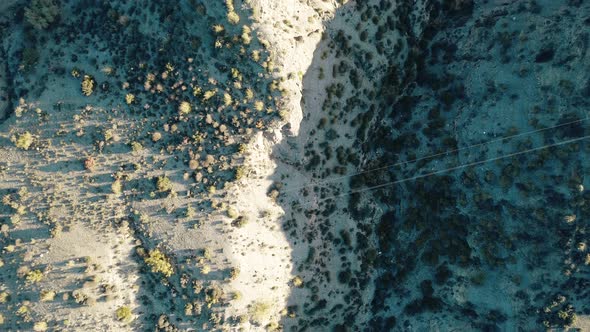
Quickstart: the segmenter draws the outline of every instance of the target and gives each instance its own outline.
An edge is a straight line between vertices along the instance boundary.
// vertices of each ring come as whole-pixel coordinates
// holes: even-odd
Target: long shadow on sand
[[[582,32],[587,20],[580,10],[580,3],[443,1],[442,6],[434,5],[421,38],[401,33],[411,48],[409,63],[384,62],[385,72],[364,71],[362,77],[375,83],[375,89],[366,89],[358,103],[347,90],[357,75],[349,74],[367,64],[356,64],[355,37],[339,33],[344,24],[354,25],[354,15],[366,16],[362,10],[351,15],[346,5],[327,26],[328,38],[320,44],[304,80],[303,88],[321,93],[304,93],[304,117],[299,133],[275,147],[275,157],[282,161],[273,179],[283,193],[278,201],[286,213],[281,222],[293,249],[293,274],[303,277],[303,286],[293,288],[288,304],[291,316],[282,320],[286,330],[448,331],[457,330],[493,331],[561,328],[580,323],[583,331],[590,308],[583,285],[588,285],[590,257],[587,253],[588,210],[585,174],[589,168],[585,135],[588,131],[584,126],[588,77],[573,70],[587,65],[587,56],[576,47],[559,45],[558,41],[587,39]],[[542,25],[547,16],[556,18],[565,5],[573,23],[566,30]],[[327,77],[346,74],[341,86],[323,84],[317,76],[323,66]],[[392,14],[397,30],[406,31],[414,24]],[[334,63],[323,55],[327,45],[334,45],[334,52],[343,55]],[[528,22],[529,34],[519,39],[520,22]],[[371,170],[355,176],[343,176],[360,171]],[[494,143],[467,147],[496,139]],[[519,67],[518,75],[507,76]],[[552,82],[553,74],[563,78]],[[355,137],[346,142],[346,133]]]

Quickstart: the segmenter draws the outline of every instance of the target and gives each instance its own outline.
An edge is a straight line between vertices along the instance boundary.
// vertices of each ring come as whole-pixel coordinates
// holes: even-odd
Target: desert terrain
[[[589,185],[584,176],[590,168],[587,122],[590,103],[590,2],[579,0],[354,0],[96,1],[67,0],[20,0],[0,2],[0,331],[590,331]]]

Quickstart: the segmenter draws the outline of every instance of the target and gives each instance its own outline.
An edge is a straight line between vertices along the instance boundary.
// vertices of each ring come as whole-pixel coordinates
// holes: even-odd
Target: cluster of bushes
[[[162,252],[158,248],[150,251],[145,255],[144,260],[146,264],[150,267],[152,272],[156,273],[160,273],[166,277],[171,277],[174,273],[174,269],[170,259]]]
[[[59,14],[59,8],[54,0],[32,0],[29,6],[25,8],[24,15],[27,22],[36,29],[41,30],[45,29],[51,24],[56,21]]]

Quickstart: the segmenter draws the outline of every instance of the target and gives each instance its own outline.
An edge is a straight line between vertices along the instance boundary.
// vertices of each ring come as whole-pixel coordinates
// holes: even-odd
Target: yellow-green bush
[[[169,258],[163,253],[159,249],[151,250],[145,259],[146,264],[151,268],[152,272],[157,273],[162,273],[164,276],[169,277],[174,273],[172,265]]]
[[[267,302],[260,301],[253,303],[250,307],[249,312],[252,321],[259,324],[263,323],[269,317],[271,308],[271,304]]]
[[[123,307],[119,307],[116,311],[116,316],[119,321],[127,322],[131,320],[132,318],[132,313],[131,308],[130,308],[127,306],[121,306]]]
[[[192,108],[191,104],[188,102],[186,101],[182,101],[179,106],[179,110],[180,114],[185,115],[189,114],[191,112]]]
[[[233,4],[233,0],[226,0],[227,14],[227,18],[230,23],[234,25],[238,24],[240,20],[240,19],[239,15],[235,12],[235,9]]]
[[[37,269],[38,270],[33,270],[28,272],[26,275],[26,281],[29,283],[36,283],[40,282],[43,278],[43,273],[41,270]]]
[[[156,185],[158,190],[161,191],[171,191],[173,187],[171,180],[166,176],[164,175],[159,177],[158,176]]]
[[[94,80],[91,76],[87,75],[84,75],[81,85],[82,92],[85,96],[89,96],[93,93],[94,89]]]
[[[32,134],[27,131],[27,132],[24,133],[18,136],[16,140],[16,147],[21,149],[28,150],[32,144],[34,139],[33,138]]]

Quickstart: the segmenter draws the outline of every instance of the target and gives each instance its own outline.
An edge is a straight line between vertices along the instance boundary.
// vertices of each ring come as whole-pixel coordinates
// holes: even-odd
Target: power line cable
[[[512,139],[518,137],[532,134],[554,129],[586,121],[590,118],[586,117],[587,118],[571,121],[554,126],[517,134],[488,141],[442,152],[422,157],[404,161],[389,165],[362,171],[316,182],[315,183],[288,189],[282,191],[283,193],[295,191],[307,188],[312,186],[321,185],[325,183],[329,183],[364,174],[412,163],[445,155],[486,145],[493,143]]]
[[[484,160],[467,163],[452,167],[419,175],[398,180],[384,183],[377,185],[357,190],[351,190],[342,194],[326,197],[314,202],[310,202],[300,206],[304,206],[313,203],[317,203],[336,198],[347,196],[352,194],[370,191],[405,182],[419,179],[447,172],[478,165],[493,161],[499,160],[548,148],[574,143],[585,139],[590,138],[590,135],[585,136],[560,142],[541,146],[542,147],[533,148],[505,155]]]

